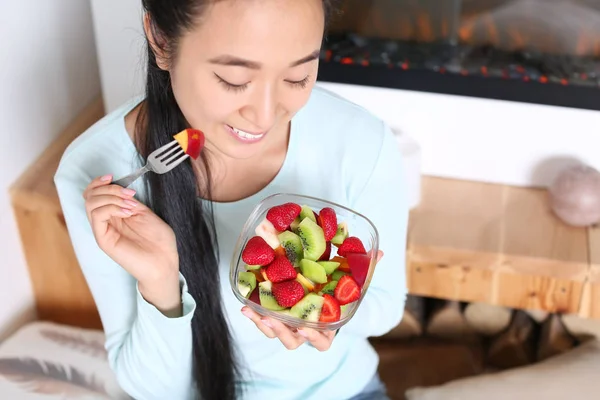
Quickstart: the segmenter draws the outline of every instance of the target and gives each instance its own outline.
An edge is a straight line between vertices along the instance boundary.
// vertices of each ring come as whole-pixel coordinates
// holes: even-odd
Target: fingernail
[[[105,175],[101,177],[101,181],[105,181],[103,182],[110,181],[112,179],[112,175],[110,174],[106,175]]]
[[[261,319],[261,322],[265,325],[270,328],[272,328],[272,325],[270,321],[266,319]]]
[[[132,196],[136,193],[135,190],[130,189],[126,188],[123,188],[122,191],[122,193],[128,196]]]
[[[307,338],[308,338],[308,337],[307,333],[302,330],[303,329],[299,329],[297,330],[298,334],[299,334],[304,337]]]
[[[251,313],[249,309],[244,307],[242,310],[243,315],[247,316],[245,317],[251,318]]]
[[[131,207],[135,207],[137,206],[137,202],[130,200],[124,200],[124,202],[125,204],[130,206]]]
[[[130,210],[122,208],[122,210],[125,214],[129,215],[133,215],[133,212]]]

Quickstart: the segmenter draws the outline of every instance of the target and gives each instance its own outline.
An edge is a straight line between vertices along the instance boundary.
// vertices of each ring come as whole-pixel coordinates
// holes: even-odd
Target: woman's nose
[[[248,105],[242,109],[242,116],[247,120],[254,125],[254,129],[260,130],[262,132],[266,132],[275,124],[277,111],[277,103],[275,90],[268,87],[265,87],[252,96]]]

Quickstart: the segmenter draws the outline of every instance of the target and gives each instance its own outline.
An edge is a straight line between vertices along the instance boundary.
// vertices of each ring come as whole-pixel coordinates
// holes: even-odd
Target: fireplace
[[[600,110],[600,0],[343,0],[343,14],[336,18],[324,44],[320,62],[319,80],[328,82],[456,95],[594,110]]]

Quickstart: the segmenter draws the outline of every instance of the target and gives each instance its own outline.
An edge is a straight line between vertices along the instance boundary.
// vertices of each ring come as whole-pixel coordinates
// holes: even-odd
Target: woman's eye
[[[305,78],[299,81],[286,81],[289,83],[293,86],[295,87],[304,88],[306,87],[309,81],[310,75],[307,75]]]
[[[226,90],[230,91],[234,91],[238,92],[242,91],[246,89],[248,85],[248,83],[240,84],[233,84],[228,82],[219,76],[219,75],[215,74],[220,84],[224,86]]]

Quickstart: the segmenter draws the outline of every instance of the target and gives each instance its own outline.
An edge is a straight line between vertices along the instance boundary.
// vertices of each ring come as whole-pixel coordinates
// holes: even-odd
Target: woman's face
[[[213,151],[237,159],[248,158],[258,154],[270,144],[281,142],[287,134],[289,121],[307,101],[317,76],[319,51],[321,44],[324,26],[324,14],[322,0],[228,0],[214,2],[207,8],[196,28],[181,38],[176,61],[170,68],[174,94],[184,115],[193,128],[202,130],[206,136],[206,146]]]

